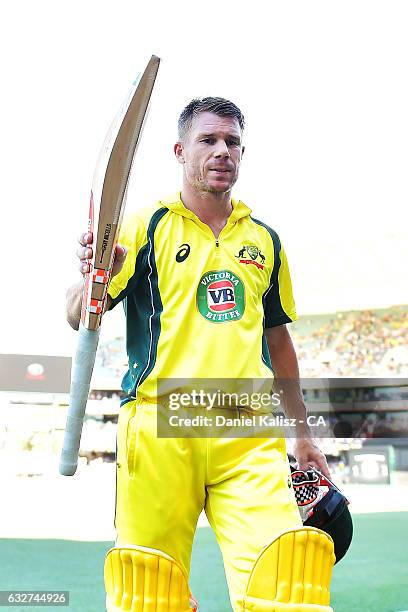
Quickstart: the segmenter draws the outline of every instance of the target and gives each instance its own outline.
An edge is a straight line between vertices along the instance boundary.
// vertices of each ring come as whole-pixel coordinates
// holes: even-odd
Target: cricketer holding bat
[[[296,391],[285,405],[287,416],[298,419],[294,453],[301,470],[313,465],[329,477],[326,459],[315,444],[306,424],[306,412],[299,386],[297,358],[286,325],[297,318],[287,260],[278,235],[264,223],[250,216],[251,211],[244,203],[231,197],[244,151],[242,140],[244,119],[239,107],[222,98],[204,98],[190,102],[180,115],[178,140],[173,149],[183,169],[182,191],[132,215],[122,226],[106,308],[125,303],[129,367],[122,384],[126,396],[119,415],[117,449],[116,546],[107,555],[105,570],[108,611],[131,610],[170,610],[185,612],[194,608],[188,585],[191,550],[198,517],[203,507],[221,548],[233,611],[266,610],[330,612],[329,585],[334,556],[331,538],[317,529],[303,527],[290,483],[285,443],[283,437],[157,437],[158,379],[262,379],[270,381],[275,377],[296,380]],[[68,322],[77,330],[80,316],[82,283],[68,290]],[[87,272],[93,236],[84,233],[78,253],[83,273]],[[240,415],[240,406],[229,408],[230,415]],[[270,177],[260,176],[265,185]]]

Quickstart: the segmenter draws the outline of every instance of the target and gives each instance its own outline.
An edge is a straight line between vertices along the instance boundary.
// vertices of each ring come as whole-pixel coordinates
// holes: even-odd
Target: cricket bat
[[[138,144],[158,70],[160,61],[158,57],[152,56],[143,74],[136,80],[116,116],[107,134],[95,169],[90,200],[88,230],[93,233],[93,256],[90,262],[90,271],[85,275],[80,324],[78,334],[78,346],[72,369],[70,400],[59,470],[62,475],[71,476],[76,472],[79,448],[84,418],[99,337],[101,322],[105,304],[120,226],[125,205],[127,187],[133,159]]]

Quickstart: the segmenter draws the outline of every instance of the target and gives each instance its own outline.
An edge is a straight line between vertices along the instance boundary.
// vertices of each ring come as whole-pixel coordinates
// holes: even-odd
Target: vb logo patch
[[[241,319],[245,310],[245,291],[243,282],[238,276],[227,270],[208,272],[202,276],[197,289],[197,306],[199,311],[204,318],[213,322],[218,323]]]

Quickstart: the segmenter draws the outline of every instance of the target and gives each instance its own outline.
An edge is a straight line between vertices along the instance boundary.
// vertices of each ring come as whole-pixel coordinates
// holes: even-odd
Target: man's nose
[[[230,157],[228,146],[227,146],[225,141],[221,139],[217,141],[214,153],[214,157],[218,158],[223,157]]]

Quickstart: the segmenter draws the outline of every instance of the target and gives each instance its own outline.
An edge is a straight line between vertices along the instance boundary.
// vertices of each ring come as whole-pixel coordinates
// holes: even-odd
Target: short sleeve
[[[265,327],[270,328],[297,320],[296,309],[292,290],[292,286],[287,257],[278,237],[273,240],[274,244],[274,264],[269,287],[264,298],[264,305]]]
[[[118,244],[127,248],[128,252],[123,268],[112,280],[108,289],[108,293],[112,299],[110,309],[127,297],[131,291],[133,291],[135,285],[138,265],[143,248],[147,243],[147,236],[145,224],[141,218],[136,215],[134,215],[123,222],[119,235]]]

